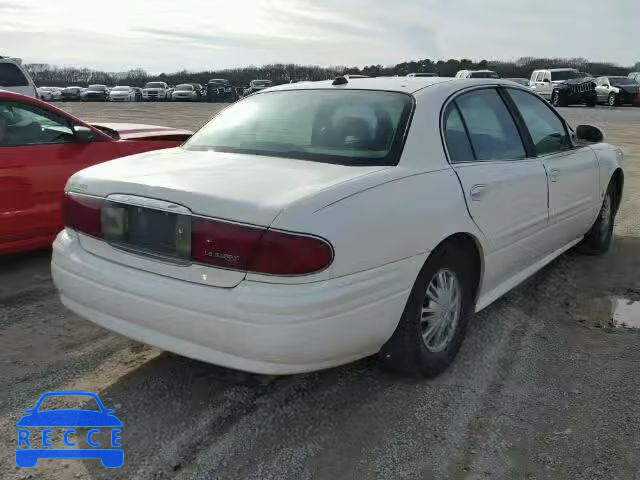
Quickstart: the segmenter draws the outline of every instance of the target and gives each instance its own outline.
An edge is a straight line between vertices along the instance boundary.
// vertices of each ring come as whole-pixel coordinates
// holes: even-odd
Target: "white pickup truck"
[[[164,101],[169,100],[169,87],[167,83],[158,81],[156,82],[148,82],[144,87],[142,91],[143,101]]]
[[[36,98],[38,98],[38,96],[35,85],[27,71],[21,67],[21,61],[18,59],[14,59],[0,56],[0,90],[6,90]]]

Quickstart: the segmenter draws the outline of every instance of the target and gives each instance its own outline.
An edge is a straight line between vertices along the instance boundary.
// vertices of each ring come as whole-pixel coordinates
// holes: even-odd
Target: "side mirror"
[[[108,414],[106,415],[111,415],[115,413],[115,410],[113,409],[105,409],[104,413]]]
[[[24,412],[28,414],[30,414],[34,413],[35,409],[25,409]]]
[[[73,126],[74,137],[76,141],[83,143],[87,143],[93,141],[95,138],[94,132],[89,128],[81,125]]]
[[[604,139],[604,135],[602,131],[597,127],[589,125],[579,125],[576,130],[576,135],[578,139],[594,143],[601,143]]]

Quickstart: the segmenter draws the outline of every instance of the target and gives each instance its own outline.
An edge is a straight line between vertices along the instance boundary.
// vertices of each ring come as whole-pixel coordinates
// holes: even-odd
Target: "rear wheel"
[[[596,221],[584,238],[580,245],[580,250],[584,253],[595,255],[603,255],[609,250],[613,235],[616,206],[615,199],[612,186],[610,184],[604,198],[602,206]]]
[[[609,97],[608,98],[608,105],[611,107],[617,106],[619,102],[615,93],[610,93]]]
[[[475,280],[467,254],[455,244],[451,244],[433,253],[420,272],[412,290],[397,328],[393,335],[381,351],[383,360],[393,369],[411,376],[434,377],[448,368],[456,356],[463,340],[468,320],[473,313]]]

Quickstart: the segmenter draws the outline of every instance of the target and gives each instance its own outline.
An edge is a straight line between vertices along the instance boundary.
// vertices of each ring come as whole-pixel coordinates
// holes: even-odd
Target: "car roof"
[[[350,78],[346,76],[347,83],[340,85],[333,85],[334,79],[330,80],[310,82],[290,83],[269,88],[264,91],[289,90],[314,89],[345,89],[364,90],[395,91],[407,93],[412,93],[432,85],[455,80],[453,78],[443,77],[386,77],[364,78]]]

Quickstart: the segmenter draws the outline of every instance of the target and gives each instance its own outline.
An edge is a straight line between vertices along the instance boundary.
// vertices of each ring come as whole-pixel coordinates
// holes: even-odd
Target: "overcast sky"
[[[512,59],[522,56],[577,56],[629,65],[640,60],[640,0],[434,0],[40,0],[0,0],[0,54],[21,57],[24,61],[93,67],[114,71],[142,67],[152,72],[209,69],[276,62],[330,65],[394,64],[406,60],[428,58]]]

